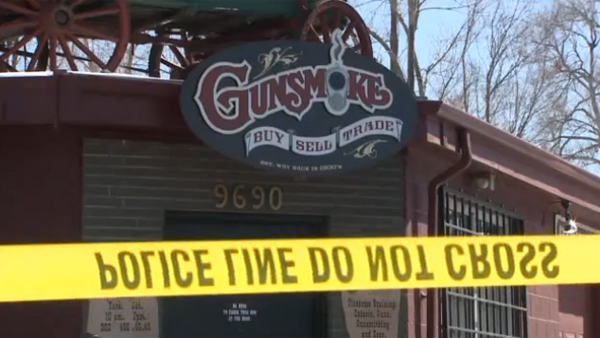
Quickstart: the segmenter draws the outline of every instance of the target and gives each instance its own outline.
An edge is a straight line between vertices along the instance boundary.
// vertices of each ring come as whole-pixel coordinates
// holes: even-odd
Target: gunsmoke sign
[[[252,43],[235,47],[210,57],[198,65],[184,82],[181,95],[181,107],[186,122],[194,133],[212,147],[233,158],[260,168],[306,175],[330,174],[365,168],[391,156],[405,145],[413,137],[417,116],[416,101],[408,86],[401,79],[374,60],[361,56],[346,48],[342,32],[335,30],[332,44],[295,41],[273,41]]]

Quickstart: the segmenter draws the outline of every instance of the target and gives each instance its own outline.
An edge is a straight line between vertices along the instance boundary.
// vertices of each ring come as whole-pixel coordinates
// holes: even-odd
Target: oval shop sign
[[[344,46],[341,30],[335,30],[332,44],[297,41],[263,41],[236,46],[209,57],[194,68],[183,83],[180,102],[183,115],[188,126],[206,144],[230,157],[259,168],[300,175],[336,174],[366,168],[390,157],[406,145],[415,132],[417,120],[416,99],[406,83],[375,60],[358,55]]]

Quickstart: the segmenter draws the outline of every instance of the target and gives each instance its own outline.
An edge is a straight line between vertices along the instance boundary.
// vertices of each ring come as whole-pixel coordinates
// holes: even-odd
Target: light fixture
[[[495,176],[493,173],[487,172],[478,172],[480,173],[473,174],[471,178],[473,182],[477,187],[478,188],[484,190],[488,190],[494,191],[495,189]]]
[[[563,225],[562,224],[562,229],[563,233],[568,235],[577,233],[578,229],[576,222],[573,219],[570,210],[571,205],[570,201],[563,199],[561,201],[561,205],[565,210],[565,215],[564,213],[565,221]]]

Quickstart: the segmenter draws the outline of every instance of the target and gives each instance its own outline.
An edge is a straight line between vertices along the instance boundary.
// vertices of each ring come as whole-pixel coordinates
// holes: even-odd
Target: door
[[[186,297],[166,297],[162,299],[162,337],[168,338],[183,337],[232,338],[279,337],[300,338],[321,336],[324,320],[322,294],[302,293],[287,293],[285,294],[229,295]],[[320,237],[326,224],[324,218],[314,217],[215,213],[167,212],[164,234],[164,240],[196,240],[251,239],[300,238]]]

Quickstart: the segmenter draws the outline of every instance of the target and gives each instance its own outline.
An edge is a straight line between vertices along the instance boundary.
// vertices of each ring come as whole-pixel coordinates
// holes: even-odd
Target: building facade
[[[36,76],[0,78],[0,175],[0,219],[4,222],[0,235],[2,244],[172,240],[189,239],[402,236],[484,236],[490,234],[555,234],[564,212],[560,201],[568,199],[584,233],[600,230],[600,179],[462,112],[433,100],[418,102],[419,120],[416,136],[408,147],[375,167],[356,172],[320,177],[280,174],[256,169],[228,158],[197,139],[186,127],[178,107],[179,82],[58,72]],[[600,305],[600,290],[596,285],[550,286],[429,290],[402,290],[397,293],[397,306],[388,322],[397,337],[562,337],[600,337],[600,329],[592,318]],[[229,297],[226,302],[257,304],[261,317],[240,336],[280,336],[293,332],[300,336],[355,337],[363,332],[353,324],[346,293],[334,293],[269,297]],[[73,301],[0,304],[0,337],[77,337],[89,329],[90,301]],[[218,299],[161,299],[158,304],[161,337],[194,335],[194,319],[186,315],[190,308],[221,311]],[[203,333],[208,336],[224,335],[225,329],[204,324]],[[269,333],[264,325],[275,325]]]

